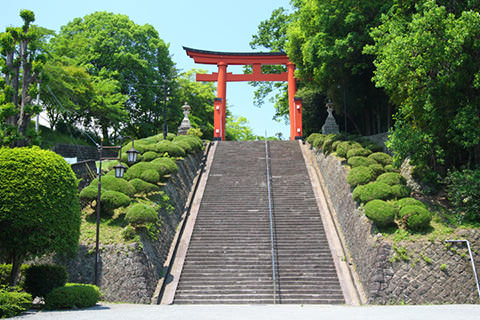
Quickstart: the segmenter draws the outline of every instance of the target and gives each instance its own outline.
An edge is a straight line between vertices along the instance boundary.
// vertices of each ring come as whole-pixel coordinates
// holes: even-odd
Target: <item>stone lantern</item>
[[[322,127],[322,133],[325,134],[339,134],[339,128],[332,113],[333,111],[333,103],[329,102],[326,104],[328,115],[324,124]]]
[[[177,134],[180,135],[186,135],[188,130],[191,128],[191,124],[189,119],[188,117],[191,107],[185,102],[182,108],[184,115],[184,117],[179,127],[178,126],[178,130]]]

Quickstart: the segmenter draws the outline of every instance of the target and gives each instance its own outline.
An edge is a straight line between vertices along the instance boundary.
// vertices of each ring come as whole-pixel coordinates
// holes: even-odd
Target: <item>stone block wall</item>
[[[370,304],[401,304],[480,303],[470,259],[464,243],[449,245],[444,240],[421,240],[395,243],[386,239],[380,234],[375,234],[375,228],[352,199],[351,189],[346,180],[348,169],[344,167],[339,159],[334,156],[326,156],[320,152],[315,155],[334,207],[357,273]],[[480,267],[480,230],[459,230],[454,235],[445,236],[450,239],[465,239],[470,240],[476,265]]]
[[[172,213],[165,210],[160,210],[159,215],[162,227],[158,240],[152,240],[144,234],[140,234],[141,243],[137,243],[100,246],[100,289],[104,295],[102,300],[116,302],[143,303],[149,303],[154,292],[158,281],[164,272],[163,265],[166,259],[178,225],[181,219],[192,184],[200,165],[203,152],[193,155],[189,155],[177,162],[179,168],[178,172],[171,177],[163,189],[169,197],[175,209]],[[95,250],[94,245],[81,245],[75,259],[66,260],[54,258],[55,262],[66,266],[70,276],[69,282],[94,283],[94,272]]]

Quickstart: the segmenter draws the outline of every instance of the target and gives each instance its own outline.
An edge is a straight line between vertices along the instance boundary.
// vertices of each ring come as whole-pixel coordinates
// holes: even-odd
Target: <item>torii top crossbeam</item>
[[[301,99],[294,99],[296,88],[296,84],[294,76],[295,65],[291,62],[285,53],[278,52],[260,53],[218,52],[201,50],[183,47],[189,57],[193,58],[195,63],[204,64],[214,64],[218,66],[218,71],[211,74],[196,74],[196,81],[202,81],[217,82],[217,97],[215,100],[214,123],[214,140],[225,140],[226,82],[237,81],[288,81],[289,106],[290,124],[290,134],[291,140],[301,138],[303,134],[302,126],[301,107]],[[227,65],[252,65],[252,74],[237,74],[227,73]],[[261,70],[261,65],[287,65],[287,72],[276,74],[264,74]]]

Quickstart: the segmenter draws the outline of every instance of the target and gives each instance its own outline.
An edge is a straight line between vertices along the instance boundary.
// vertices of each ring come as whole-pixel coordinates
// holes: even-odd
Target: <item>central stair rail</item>
[[[275,252],[274,245],[273,217],[271,194],[270,177],[269,160],[268,151],[267,134],[265,131],[265,147],[266,171],[267,181],[268,201],[269,209],[270,231],[271,248],[272,270],[273,292],[273,303],[276,304],[277,287],[276,276]]]

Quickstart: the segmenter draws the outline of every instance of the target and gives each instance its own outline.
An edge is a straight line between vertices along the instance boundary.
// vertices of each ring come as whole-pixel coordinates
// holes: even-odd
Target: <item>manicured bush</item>
[[[306,142],[307,142],[313,145],[314,140],[319,137],[324,136],[320,133],[313,133],[308,136],[310,137],[307,137]]]
[[[372,200],[365,205],[364,210],[367,217],[371,220],[379,227],[386,227],[394,224],[394,219],[396,214],[396,210],[393,205],[382,200]]]
[[[124,240],[129,241],[134,239],[136,234],[135,228],[133,226],[129,225],[127,225],[122,231],[122,235]]]
[[[377,164],[375,161],[370,159],[366,157],[356,156],[349,158],[347,162],[351,167],[355,167],[362,166],[368,167],[373,164]]]
[[[406,180],[401,174],[393,172],[388,172],[383,174],[382,174],[375,180],[378,182],[387,183],[385,184],[392,185],[402,184],[404,185],[406,184]]]
[[[385,173],[386,172],[398,172],[400,171],[392,166],[394,165],[388,165],[384,166]]]
[[[405,198],[410,196],[411,190],[408,186],[400,184],[396,184],[398,185],[392,185],[391,188],[392,197],[398,199]]]
[[[324,140],[322,147],[322,151],[324,154],[328,154],[334,151],[333,147],[333,143],[339,139],[340,137],[340,136],[333,134],[328,134]]]
[[[127,180],[123,178],[117,178],[113,175],[105,175],[107,176],[102,176],[102,189],[120,192],[129,196],[133,196],[135,194],[135,190],[133,186],[131,186]],[[98,188],[98,178],[96,178],[90,183],[89,187],[92,186],[96,189]]]
[[[5,286],[9,286],[10,282],[10,277],[12,269],[12,264],[0,264],[0,288],[4,287]],[[31,266],[24,264],[22,264],[20,270],[18,286],[22,288],[24,284],[25,274],[26,270]]]
[[[372,152],[371,151],[364,148],[360,148],[356,147],[358,148],[349,149],[346,155],[347,160],[348,159],[355,156],[361,156],[365,157],[369,156]]]
[[[338,140],[337,140],[333,142],[332,145],[332,150],[335,151],[336,151],[337,148],[340,143],[344,141]]]
[[[136,178],[141,179],[147,182],[154,183],[159,182],[164,175],[168,173],[168,171],[166,167],[159,164],[157,160],[161,158],[158,158],[150,162],[140,162],[133,165],[126,171],[124,176],[126,180],[131,180]]]
[[[146,144],[142,143],[138,140],[136,140],[134,144],[134,149],[138,151],[141,155],[142,154],[147,151],[147,147]],[[132,148],[132,143],[130,142],[128,143],[122,147],[122,156],[127,154],[125,153]],[[123,159],[122,160],[123,162]]]
[[[137,203],[128,208],[127,213],[124,219],[133,226],[136,227],[144,226],[149,223],[155,223],[158,219],[158,215],[154,208],[148,205],[141,203]]]
[[[188,150],[187,152],[191,153],[192,152],[196,152],[202,150],[203,146],[203,144],[200,138],[196,136],[192,135],[182,135],[175,137],[173,140],[174,143],[180,143],[178,142],[186,143],[189,145]]]
[[[370,154],[368,157],[376,161],[384,166],[391,165],[392,163],[392,157],[389,155],[385,153],[381,152],[377,152]]]
[[[151,161],[159,157],[159,154],[155,152],[151,151],[148,151],[143,154],[143,161]]]
[[[43,264],[44,265],[33,265],[28,268],[25,273],[25,278],[24,289],[34,297],[44,297],[55,288],[58,287],[64,286],[68,278],[68,274],[64,266]]]
[[[178,145],[171,141],[165,140],[154,145],[155,150],[152,150],[162,155],[166,153],[170,156],[173,157],[183,157],[186,155],[185,150]]]
[[[81,201],[84,202],[88,203],[93,201],[97,199],[98,195],[98,184],[97,186],[91,185],[88,186],[82,189],[79,195]],[[103,187],[102,189],[102,193],[104,191]]]
[[[101,210],[104,215],[109,215],[113,214],[113,210],[120,207],[125,207],[129,205],[131,201],[130,197],[120,192],[116,191],[108,190],[104,190],[106,191],[102,191],[101,198]]]
[[[431,213],[428,210],[421,206],[409,205],[404,207],[399,210],[399,215],[403,220],[405,224],[408,229],[414,231],[418,231],[425,230],[430,224],[432,217]]]
[[[399,210],[407,206],[418,206],[422,207],[426,209],[426,205],[420,201],[416,199],[408,197],[404,198],[397,200],[395,204],[396,206]]]
[[[166,157],[162,157],[156,159],[152,161],[152,164],[159,166],[163,168],[162,172],[164,172],[164,174],[170,174],[177,173],[178,171],[178,167],[174,159]]]
[[[372,182],[365,185],[360,185],[355,188],[353,192],[353,196],[354,200],[363,203],[365,203],[375,199],[386,200],[391,199],[392,195],[391,187],[386,184],[378,182]]]
[[[45,308],[49,310],[68,309],[74,309],[91,307],[96,305],[99,300],[101,295],[98,287],[93,285],[87,284],[68,283],[63,287],[56,288],[45,297]]]
[[[376,163],[368,166],[373,171],[375,176],[377,177],[383,173],[385,172],[383,166],[380,164]]]
[[[448,198],[454,206],[454,209],[457,214],[462,214],[467,220],[476,221],[480,221],[480,169],[476,170],[466,170],[449,172],[446,179],[447,185],[447,192]]]
[[[150,183],[147,182],[138,178],[132,179],[134,180],[129,181],[130,183],[135,189],[136,194],[144,194],[152,192],[158,191],[161,189],[157,185]]]
[[[312,145],[318,150],[321,150],[324,142],[327,136],[322,134],[318,134],[313,140],[313,141]]]
[[[373,170],[368,167],[363,166],[359,166],[351,169],[347,176],[347,182],[352,186],[366,184],[372,181],[375,177]]]
[[[60,254],[74,254],[77,249],[81,223],[80,208],[77,185],[77,179],[70,166],[62,157],[54,152],[33,147],[34,148],[0,148],[0,247],[3,255],[10,257],[14,257],[12,262],[16,266],[22,265],[21,257],[34,257],[53,252]],[[12,272],[16,273],[18,268],[14,267]],[[18,279],[15,273],[13,280]]]
[[[17,289],[12,290],[12,291],[0,288],[0,318],[7,318],[14,317],[25,311],[31,307],[32,301],[32,297],[29,293],[22,292]]]

